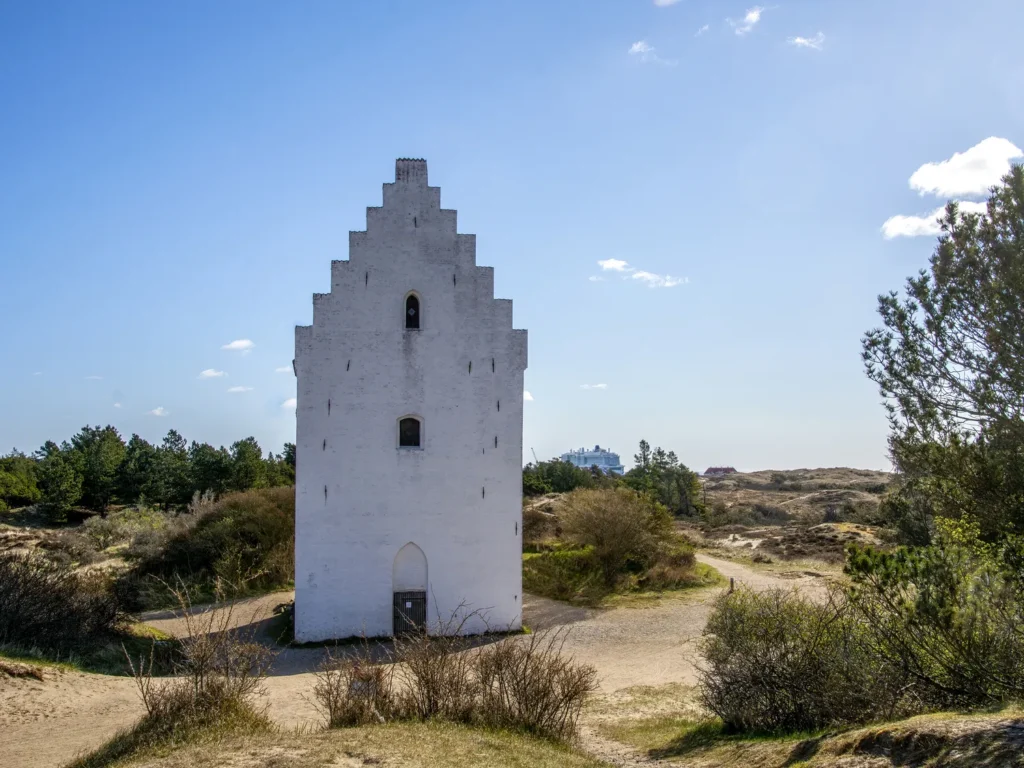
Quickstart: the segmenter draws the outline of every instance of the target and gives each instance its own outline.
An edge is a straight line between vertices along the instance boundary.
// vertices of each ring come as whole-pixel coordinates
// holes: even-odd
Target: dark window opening
[[[406,300],[405,305],[405,329],[420,329],[420,303],[418,299],[415,295],[409,295]]]
[[[495,436],[494,441],[494,447],[497,448],[498,446],[498,438],[499,437]]]
[[[421,447],[421,425],[419,420],[411,417],[408,417],[401,420],[399,424],[399,447]]]

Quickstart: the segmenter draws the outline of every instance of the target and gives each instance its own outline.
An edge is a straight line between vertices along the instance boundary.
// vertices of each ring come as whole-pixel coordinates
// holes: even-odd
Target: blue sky
[[[275,452],[294,437],[292,374],[293,326],[311,322],[311,294],[329,289],[329,261],[347,257],[347,232],[364,228],[365,206],[377,204],[398,156],[426,157],[445,206],[458,209],[460,231],[478,234],[478,262],[496,267],[496,296],[514,299],[516,325],[531,331],[523,459],[600,442],[631,458],[640,437],[674,450],[693,468],[726,463],[745,469],[848,465],[887,469],[885,414],[859,360],[859,339],[876,321],[876,298],[925,265],[935,242],[927,214],[951,196],[973,201],[1024,144],[1024,4],[1007,0],[796,1],[767,6],[707,0],[571,0],[552,2],[99,2],[0,3],[0,297],[6,332],[0,336],[0,445],[30,450],[93,423],[157,440],[170,428],[218,446],[250,434]],[[252,349],[223,349],[237,340],[251,340]]]

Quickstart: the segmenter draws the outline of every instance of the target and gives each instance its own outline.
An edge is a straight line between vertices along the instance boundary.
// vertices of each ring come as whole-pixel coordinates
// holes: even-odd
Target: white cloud
[[[990,137],[961,153],[955,153],[951,158],[938,162],[927,163],[918,168],[910,178],[909,185],[922,195],[933,194],[945,197],[986,195],[990,187],[998,183],[1003,175],[1009,171],[1011,159],[1024,156],[1024,152],[1006,138]]]
[[[250,386],[233,386],[225,390],[229,393],[239,393],[251,391],[254,389]]]
[[[603,270],[607,271],[628,272],[633,271],[634,268],[630,267],[626,261],[613,258],[603,260],[599,260],[597,263],[601,268]]]
[[[122,406],[120,402],[115,402],[114,404],[113,402],[113,407],[116,408],[120,409]]]
[[[239,351],[246,353],[252,350],[256,344],[248,339],[238,339],[221,346],[221,349],[232,351]]]
[[[688,283],[688,278],[678,278],[667,275],[663,276],[657,274],[644,271],[638,271],[629,276],[633,279],[642,281],[652,288],[669,288]]]
[[[227,376],[226,372],[210,368],[211,369],[206,369],[200,372],[198,378],[202,379],[206,379],[222,377]]]
[[[670,66],[674,66],[677,62],[673,60],[665,59],[658,55],[654,47],[649,45],[645,40],[634,42],[628,51],[631,56],[638,56],[643,62],[654,62]]]
[[[787,42],[792,46],[808,48],[819,51],[823,49],[825,38],[824,34],[820,30],[817,34],[810,38],[801,37],[799,36],[788,38]]]
[[[603,277],[593,275],[588,278],[589,281],[594,282],[601,282],[605,280]]]
[[[742,36],[749,33],[759,22],[765,8],[760,6],[754,6],[746,11],[744,17],[739,21],[729,18],[725,20],[733,27],[735,34]]]
[[[605,390],[609,386],[605,383],[600,383],[598,384],[584,384],[580,385],[580,388],[586,390]]]
[[[288,366],[283,366],[275,368],[275,373],[293,373],[293,369],[291,365],[286,365]]]
[[[697,30],[694,36],[697,37],[701,36],[709,31],[710,27],[707,23]]]
[[[531,402],[529,401],[534,401],[534,398],[530,392],[526,390],[524,390],[523,395],[524,401]]]
[[[170,414],[164,407],[159,406],[154,409],[146,413],[150,415],[161,417]]]
[[[885,221],[882,227],[882,232],[885,239],[893,239],[899,237],[935,236],[941,233],[939,219],[945,216],[945,206],[941,206],[930,213],[922,216],[906,215],[896,215]],[[987,210],[986,203],[980,202],[960,201],[957,209],[962,213],[983,213]]]
[[[666,288],[688,283],[688,278],[678,278],[667,275],[663,276],[646,271],[636,269],[623,260],[612,258],[598,261],[598,265],[605,271],[621,272],[623,279],[629,279],[638,280],[645,283],[650,287],[655,288],[662,287]],[[604,280],[600,277],[592,276],[588,280],[595,281]]]
[[[33,376],[38,376],[42,375],[42,371],[37,371],[32,373]]]
[[[654,0],[654,5],[660,7],[667,7],[675,4],[681,1],[679,0]]]
[[[297,398],[292,398],[285,400],[281,405],[281,409],[295,409],[297,405]]]
[[[102,380],[104,376],[94,375],[90,375],[85,377],[86,380]]]

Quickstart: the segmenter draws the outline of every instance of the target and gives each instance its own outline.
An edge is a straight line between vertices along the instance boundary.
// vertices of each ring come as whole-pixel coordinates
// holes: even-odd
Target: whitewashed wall
[[[391,635],[394,560],[401,547],[413,541],[427,557],[427,621],[448,617],[461,604],[484,613],[492,629],[521,626],[521,498],[523,375],[527,362],[527,331],[512,329],[512,302],[493,298],[493,268],[475,266],[475,236],[456,233],[456,211],[440,209],[440,189],[428,186],[425,160],[397,160],[395,182],[384,184],[384,206],[367,209],[367,231],[349,233],[349,260],[331,262],[331,293],[313,295],[313,325],[296,327],[297,426],[295,639],[306,642],[364,634]],[[397,420],[412,413],[422,418],[422,450],[398,448]],[[421,299],[421,330],[404,330],[404,299],[413,290]],[[485,628],[479,619],[464,627],[471,633]]]

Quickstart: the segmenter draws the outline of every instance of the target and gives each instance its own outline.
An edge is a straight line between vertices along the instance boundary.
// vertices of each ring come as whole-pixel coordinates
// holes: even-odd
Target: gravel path
[[[524,595],[524,619],[531,628],[565,627],[567,634],[564,650],[598,669],[601,693],[610,693],[630,686],[696,682],[696,644],[711,609],[711,600],[722,590],[712,589],[677,594],[651,604],[596,610],[579,608],[543,598]],[[142,711],[131,679],[64,671],[49,671],[45,682],[0,677],[0,766],[7,768],[51,768],[101,744],[120,728],[129,725]],[[283,726],[306,725],[318,720],[311,700],[313,671],[325,652],[321,649],[285,649],[278,655],[267,683],[269,714]],[[697,558],[743,586],[758,590],[779,587],[814,591],[822,581],[808,575],[790,579],[750,569],[734,562],[700,554]],[[292,593],[280,592],[240,602],[233,611],[235,624],[269,619],[275,607],[292,599]],[[640,765],[649,761],[588,731],[587,747],[614,765]],[[172,611],[146,614],[147,623],[171,634],[182,634],[186,622]]]

